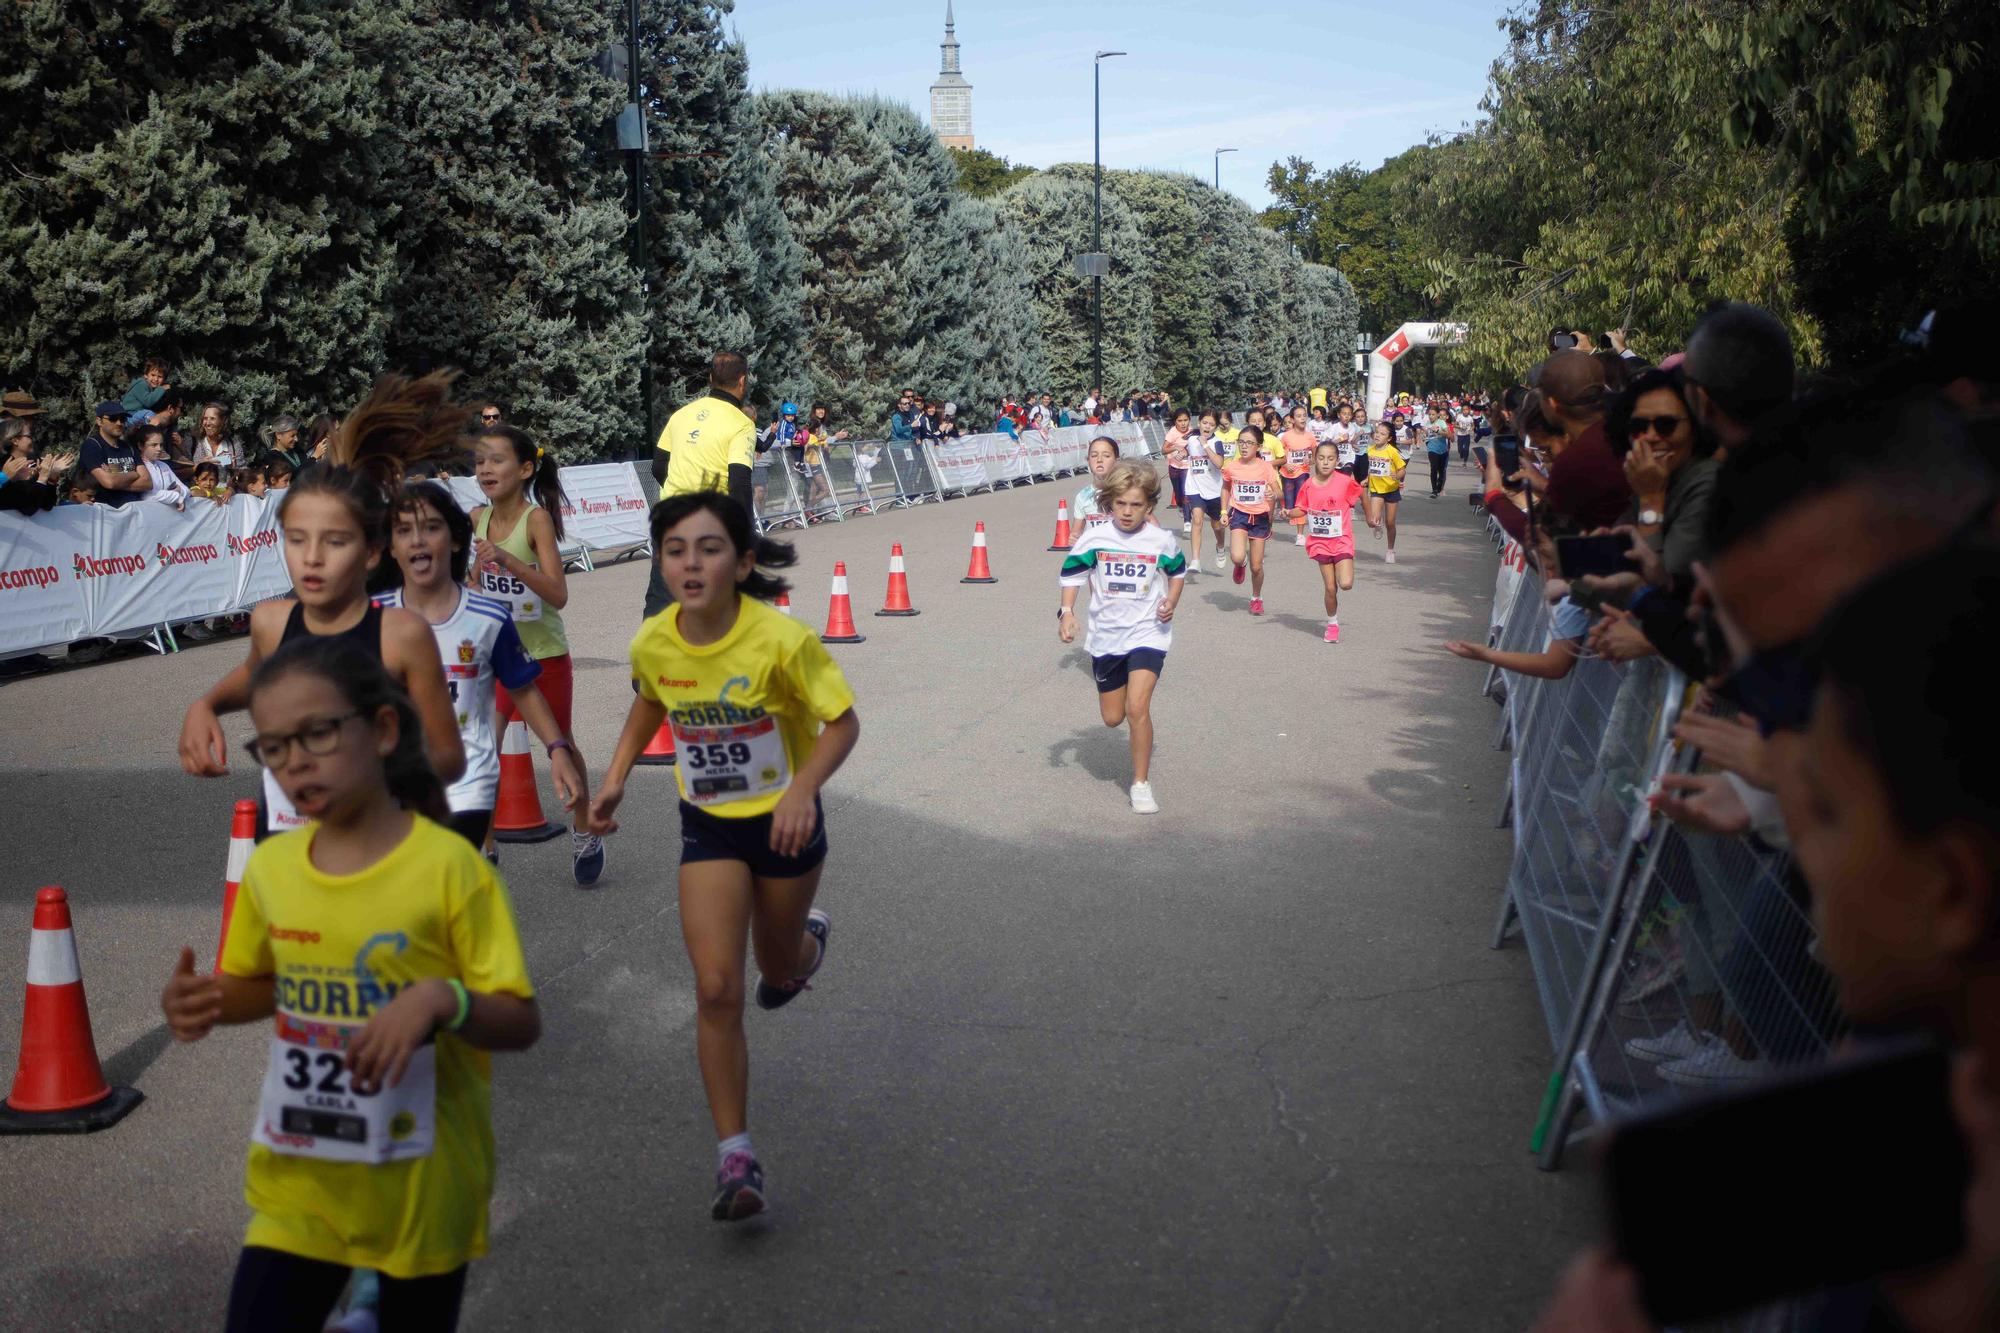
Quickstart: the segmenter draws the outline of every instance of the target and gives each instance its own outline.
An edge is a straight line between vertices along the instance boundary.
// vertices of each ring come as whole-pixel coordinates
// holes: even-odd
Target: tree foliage
[[[1151,384],[1153,348],[1152,258],[1135,214],[1114,191],[1105,191],[1102,202],[1102,250],[1111,257],[1111,275],[1103,280],[1102,357],[1104,384],[1092,386],[1092,280],[1076,275],[1073,256],[1092,250],[1093,204],[1088,168],[1071,166],[1030,177],[998,197],[999,212],[1018,228],[1028,260],[1026,282],[1041,325],[1050,375],[1057,386],[1101,387],[1112,395]]]
[[[1360,303],[1360,319],[1375,336],[1384,336],[1405,322],[1440,318],[1440,302],[1427,291],[1431,276],[1419,248],[1411,244],[1413,215],[1420,202],[1417,189],[1420,169],[1433,148],[1422,144],[1370,171],[1353,162],[1319,172],[1310,161],[1295,157],[1271,166],[1266,183],[1276,202],[1261,215],[1263,223],[1291,241],[1308,262],[1337,266],[1346,275]]]
[[[1011,163],[1006,159],[984,149],[947,149],[956,165],[958,189],[977,198],[990,199],[1034,173],[1035,168]]]

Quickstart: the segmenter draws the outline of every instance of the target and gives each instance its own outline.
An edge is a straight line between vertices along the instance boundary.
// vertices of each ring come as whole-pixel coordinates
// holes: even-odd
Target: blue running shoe
[[[817,972],[824,961],[830,933],[830,920],[824,912],[814,908],[809,911],[805,928],[819,943],[818,953],[810,968],[803,974],[782,985],[773,985],[760,977],[755,996],[757,1004],[765,1010],[774,1010],[787,1004],[801,992],[809,987],[809,980]]]
[[[572,850],[574,881],[580,887],[592,887],[600,877],[605,863],[605,851],[602,839],[597,835],[572,831]]]
[[[764,1177],[757,1159],[749,1153],[737,1152],[728,1155],[717,1173],[718,1192],[711,1209],[712,1218],[717,1221],[740,1221],[755,1215],[765,1209]]]

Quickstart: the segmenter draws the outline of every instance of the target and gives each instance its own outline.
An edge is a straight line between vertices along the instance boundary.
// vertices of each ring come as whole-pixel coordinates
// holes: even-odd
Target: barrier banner
[[[232,498],[227,508],[230,527],[228,538],[232,554],[238,557],[233,607],[247,607],[271,598],[289,595],[292,590],[291,579],[285,564],[277,521],[278,501],[238,495]]]
[[[650,502],[634,464],[612,463],[564,467],[558,470],[564,497],[563,510],[565,547],[574,543],[594,552],[647,544]]]
[[[971,437],[980,443],[985,452],[988,479],[994,483],[1005,482],[1011,486],[1032,481],[1034,472],[1031,456],[1024,440],[1008,436],[1004,432]]]
[[[913,442],[892,440],[883,449],[899,504],[905,505],[917,503],[941,495],[941,489],[920,446]]]
[[[0,652],[16,652],[84,637],[89,630],[81,586],[71,562],[83,548],[78,524],[58,521],[63,515],[95,507],[62,507],[32,521],[16,513],[0,513]]]
[[[966,494],[992,485],[982,444],[983,436],[966,436],[955,439],[930,442],[924,446],[931,456],[942,492]]]

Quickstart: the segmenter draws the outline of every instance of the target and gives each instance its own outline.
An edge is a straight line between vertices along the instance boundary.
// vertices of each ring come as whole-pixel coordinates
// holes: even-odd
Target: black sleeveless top
[[[380,661],[385,661],[382,646],[382,609],[371,601],[360,621],[335,635],[315,636],[305,626],[303,616],[303,603],[295,603],[290,612],[280,640],[281,645],[299,638],[314,637],[328,637],[349,640],[368,651]]]

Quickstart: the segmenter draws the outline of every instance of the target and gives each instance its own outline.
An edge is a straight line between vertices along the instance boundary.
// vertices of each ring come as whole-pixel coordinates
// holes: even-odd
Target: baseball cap
[[[122,403],[115,400],[103,400],[97,404],[94,412],[94,416],[124,420],[128,414]]]

